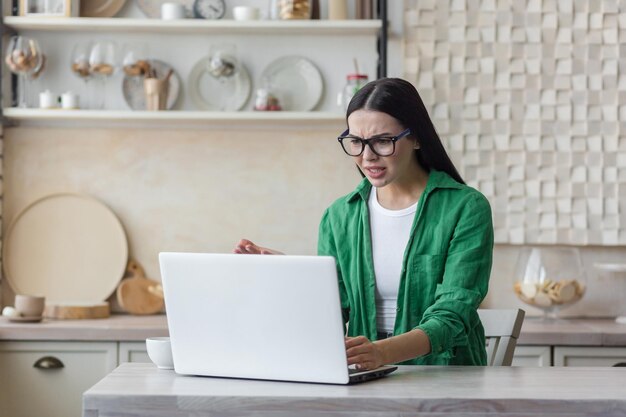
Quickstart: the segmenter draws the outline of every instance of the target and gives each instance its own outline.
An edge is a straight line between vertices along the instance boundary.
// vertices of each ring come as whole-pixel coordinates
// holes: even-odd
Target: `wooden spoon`
[[[160,312],[164,306],[164,302],[163,298],[154,288],[160,287],[160,282],[146,278],[143,269],[136,261],[130,260],[127,267],[126,274],[127,278],[123,279],[118,286],[116,295],[119,305],[125,310],[130,313],[139,315],[154,314]]]

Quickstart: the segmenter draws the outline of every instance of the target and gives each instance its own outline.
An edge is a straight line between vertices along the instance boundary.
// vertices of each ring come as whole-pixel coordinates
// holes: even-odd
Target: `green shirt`
[[[486,198],[477,190],[457,182],[444,172],[431,171],[426,187],[419,200],[408,243],[403,257],[394,330],[395,336],[419,327],[429,336],[432,353],[402,363],[405,364],[462,365],[486,365],[485,335],[477,311],[478,306],[486,295],[492,262],[493,230],[490,206]],[[377,340],[375,292],[375,280],[368,206],[368,197],[372,186],[365,178],[353,192],[335,201],[323,214],[319,231],[318,254],[332,256],[336,259],[342,306],[349,336],[363,335],[372,340]]]

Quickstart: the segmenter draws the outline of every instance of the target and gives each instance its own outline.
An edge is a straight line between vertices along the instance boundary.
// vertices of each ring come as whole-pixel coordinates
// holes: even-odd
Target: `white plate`
[[[196,107],[201,110],[216,111],[236,111],[241,109],[246,103],[250,95],[251,89],[251,81],[249,73],[243,64],[238,63],[237,68],[234,74],[230,76],[215,77],[208,72],[210,57],[207,56],[199,60],[194,66],[189,77],[188,87],[190,96]]]
[[[315,65],[309,60],[303,57],[297,56],[286,56],[278,59],[269,64],[263,71],[260,79],[262,86],[268,87],[273,94],[279,99],[282,110],[291,111],[309,111],[314,109],[319,102],[322,96],[324,87],[322,75]]]
[[[3,246],[3,267],[10,286],[18,294],[36,294],[45,296],[48,304],[67,300],[79,300],[83,302],[99,303],[106,299],[116,288],[126,269],[128,247],[125,232],[119,220],[109,208],[97,200],[88,196],[72,194],[54,194],[38,200],[28,206],[15,218],[8,230]]]
[[[144,76],[131,76],[124,74],[122,85],[123,96],[126,103],[132,110],[146,110],[145,96],[143,82]],[[170,79],[169,93],[166,107],[168,110],[173,108],[180,94],[181,84],[180,80],[175,70]],[[159,60],[147,60],[156,71],[157,78],[164,78],[169,70],[173,68],[168,64]]]
[[[176,3],[180,4],[184,6],[186,11],[186,18],[194,18],[193,9],[194,0],[136,0],[137,4],[141,10],[147,17],[152,18],[161,19],[161,8],[162,4],[167,3]]]

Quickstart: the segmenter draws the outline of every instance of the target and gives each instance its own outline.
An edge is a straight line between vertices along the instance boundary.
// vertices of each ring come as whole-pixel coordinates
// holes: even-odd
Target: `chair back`
[[[478,309],[478,313],[485,331],[488,366],[511,366],[516,345],[521,329],[525,314],[524,310],[518,309]]]

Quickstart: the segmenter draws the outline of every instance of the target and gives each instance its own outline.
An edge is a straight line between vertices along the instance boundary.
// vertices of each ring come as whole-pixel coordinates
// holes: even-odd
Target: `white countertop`
[[[181,376],[172,371],[159,370],[152,364],[127,364],[122,365],[83,394],[84,417],[105,415],[126,416],[212,416],[217,415],[292,416],[397,416],[436,415],[440,417],[451,415],[535,415],[584,416],[589,415],[626,416],[626,368],[530,367],[437,367],[401,366],[399,370],[382,379],[352,386],[246,380],[220,378]]]
[[[122,315],[114,315],[105,319],[73,320],[57,320],[45,319],[39,323],[12,323],[5,317],[0,317],[0,340],[38,340],[113,341],[144,341],[147,337],[168,336],[167,324],[165,315],[148,315],[144,316]]]
[[[142,341],[147,337],[168,335],[166,319],[165,315],[134,316],[130,315],[113,315],[109,318],[92,320],[45,320],[39,323],[10,323],[7,318],[0,317],[0,340],[61,340],[94,341]],[[518,345],[553,345],[576,346],[626,346],[626,325],[615,323],[613,319],[567,319],[551,322],[544,322],[535,318],[525,318]]]

